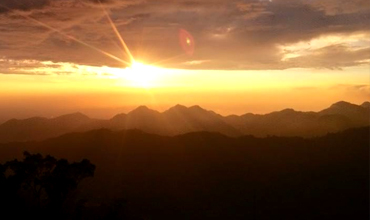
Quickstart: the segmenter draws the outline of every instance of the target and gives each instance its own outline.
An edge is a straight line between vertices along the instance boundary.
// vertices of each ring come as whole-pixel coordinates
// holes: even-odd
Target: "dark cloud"
[[[42,8],[48,5],[49,5],[51,0],[2,0],[0,3],[0,13],[9,12],[7,11],[16,10],[22,10],[27,11],[29,10]]]
[[[305,3],[313,6],[319,9],[323,10],[328,14],[336,14],[351,13],[355,13],[361,11],[365,11],[370,9],[370,5],[368,0],[350,0],[352,1],[344,0],[324,0],[326,1],[318,0],[312,0],[310,1],[306,1]]]
[[[303,42],[309,44],[311,40],[324,36],[339,35],[345,37],[360,33],[369,34],[370,7],[367,0],[342,1],[338,0],[274,0],[270,1],[256,0],[199,0],[149,0],[145,1],[137,0],[107,0],[102,2],[136,58],[148,62],[158,63],[163,66],[181,68],[228,69],[281,69],[297,67],[308,68],[339,68],[364,64],[369,56],[369,45],[359,39],[348,43],[343,40],[339,42],[323,42],[322,46],[308,49],[303,53],[288,59],[284,59],[288,52],[283,48]],[[11,11],[0,15],[0,55],[14,60],[23,59],[49,60],[56,62],[68,62],[92,65],[122,66],[122,64],[51,30],[41,27]],[[106,19],[98,0],[47,0],[35,1],[23,0],[23,6],[6,0],[7,8],[27,11],[27,15],[39,20],[87,43],[117,56],[124,58],[120,44]],[[196,51],[192,57],[186,56],[179,46],[178,39],[178,31],[181,27],[187,30],[195,37]],[[207,60],[207,62],[190,62],[198,60]]]
[[[56,4],[65,4],[63,5],[73,4],[75,5],[82,2],[84,3],[88,3],[99,4],[99,3],[106,4],[104,3],[112,4],[119,0],[2,0],[0,3],[0,13],[8,12],[14,10],[29,11],[35,9],[39,9]]]

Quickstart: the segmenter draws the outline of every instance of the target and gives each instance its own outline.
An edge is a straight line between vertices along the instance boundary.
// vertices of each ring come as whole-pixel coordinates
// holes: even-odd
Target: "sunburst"
[[[149,65],[147,65],[143,63],[135,61],[133,61],[132,65],[126,68],[123,75],[121,76],[125,79],[128,80],[131,85],[131,86],[145,88],[149,88],[154,87],[157,80],[158,80],[162,70],[161,68]]]
[[[110,58],[120,62],[123,66],[127,67],[122,67],[122,71],[116,72],[118,71],[114,71],[110,72],[111,74],[124,79],[128,80],[132,86],[139,87],[149,88],[155,86],[154,83],[165,69],[159,67],[153,66],[167,61],[172,60],[184,55],[182,54],[161,60],[158,61],[151,64],[145,64],[141,62],[136,61],[130,50],[110,16],[106,9],[104,7],[102,3],[98,0],[99,3],[105,15],[122,47],[122,51],[128,60],[123,59],[105,51],[63,32],[62,31],[36,19],[30,16],[14,11],[14,13],[27,19],[41,26],[57,33],[84,46],[96,51]],[[194,41],[191,36],[185,30],[181,30],[183,41],[182,43],[193,50],[194,45]],[[10,11],[11,9],[5,6],[0,3],[0,8],[4,8]],[[191,52],[185,51],[189,54]]]

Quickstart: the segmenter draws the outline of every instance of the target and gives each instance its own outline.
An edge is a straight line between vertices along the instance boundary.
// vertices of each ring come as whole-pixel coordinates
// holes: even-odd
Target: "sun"
[[[157,67],[144,64],[140,62],[134,61],[133,62],[129,68],[128,66],[125,70],[124,78],[129,81],[131,85],[135,87],[148,88],[155,87],[156,85],[156,81],[161,73],[161,69]]]

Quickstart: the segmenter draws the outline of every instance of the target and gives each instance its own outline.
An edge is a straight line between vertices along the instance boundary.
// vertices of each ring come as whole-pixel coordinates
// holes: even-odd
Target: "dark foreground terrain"
[[[253,219],[369,219],[369,126],[313,139],[275,137],[259,138],[248,136],[233,138],[214,133],[193,133],[172,137],[166,137],[148,134],[137,130],[125,131],[96,130],[84,133],[73,133],[40,142],[12,143],[0,145],[0,163],[22,157],[22,152],[49,154],[57,158],[65,158],[71,161],[80,161],[85,158],[96,166],[95,175],[82,181],[73,195],[75,205],[79,211],[72,212],[69,218],[76,219]],[[14,217],[21,214],[14,212]]]

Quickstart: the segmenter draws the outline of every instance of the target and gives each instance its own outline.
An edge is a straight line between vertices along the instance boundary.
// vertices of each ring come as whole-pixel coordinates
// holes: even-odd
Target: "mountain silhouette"
[[[296,111],[292,109],[288,109],[264,115],[247,114],[240,116],[233,116],[225,117],[226,122],[227,122],[240,130],[245,135],[252,135],[260,137],[271,136],[293,136],[308,137],[321,136],[330,133],[341,131],[349,128],[369,125],[369,119],[363,116],[359,118],[356,112],[336,111],[332,111],[332,107],[318,113],[314,112],[304,112]],[[362,114],[367,112],[368,115],[370,111],[356,105],[360,110]],[[357,123],[352,123],[352,121],[357,121]]]
[[[364,102],[361,106],[364,108],[369,109],[370,107],[370,102]]]
[[[342,131],[351,128],[366,126],[370,124],[369,116],[370,112],[369,102],[366,102],[361,105],[357,105],[341,101],[330,106],[330,107],[319,112],[302,112],[291,109],[287,109],[262,115],[248,113],[240,116],[234,115],[224,117],[212,111],[205,110],[199,106],[186,107],[181,105],[177,105],[163,112],[159,112],[151,109],[145,106],[141,106],[126,114],[119,114],[108,120],[92,119],[80,113],[66,115],[50,119],[37,117],[22,120],[12,119],[0,125],[0,143],[19,141],[40,140],[58,136],[66,133],[87,131],[91,130],[104,128],[113,130],[132,129],[138,129],[148,133],[170,136],[200,131],[215,132],[234,137],[245,135],[251,135],[259,137],[274,136],[290,136],[309,137],[322,136],[326,134]]]
[[[217,132],[231,136],[237,136],[242,134],[239,131],[224,121],[222,116],[210,111],[203,109],[199,106],[194,106],[187,108],[184,106],[178,105],[172,108],[171,108],[163,113],[164,118],[171,123],[170,127],[172,134],[182,134],[190,132],[202,131]]]
[[[272,219],[276,218],[289,220],[302,219],[368,219],[369,215],[369,126],[350,130],[317,138],[307,139],[295,137],[277,137],[259,138],[248,136],[233,138],[218,133],[202,132],[194,132],[171,137],[145,133],[139,130],[114,131],[107,129],[102,129],[69,134],[39,142],[31,142],[0,144],[0,163],[22,157],[24,151],[46,155],[52,155],[57,158],[65,158],[70,161],[79,161],[84,157],[97,166],[94,177],[79,188],[81,200],[108,201],[113,198],[124,198],[127,202],[127,219]],[[93,214],[100,203],[94,203],[90,209]],[[289,110],[280,114],[298,114]]]
[[[159,112],[148,108],[145,106],[140,106],[127,114],[124,119],[124,124],[119,121],[111,120],[111,122],[116,124],[117,125],[116,129],[140,129],[146,132],[151,133],[166,134],[165,129],[164,122]],[[110,125],[108,124],[107,128],[110,128]]]
[[[47,138],[52,137],[58,136],[72,131],[77,129],[81,126],[87,123],[91,122],[92,119],[80,113],[75,113],[71,114],[65,115],[58,117],[49,119],[40,117],[35,117],[27,119],[22,120],[12,119],[0,125],[0,142],[20,141],[37,140],[42,140]]]
[[[357,105],[346,102],[341,101],[334,104],[328,108],[323,110],[318,113],[321,115],[338,115],[345,116],[349,120],[350,126],[355,127],[364,126],[369,125],[370,117],[370,113],[369,108],[366,108],[366,102],[362,105],[359,106]]]

